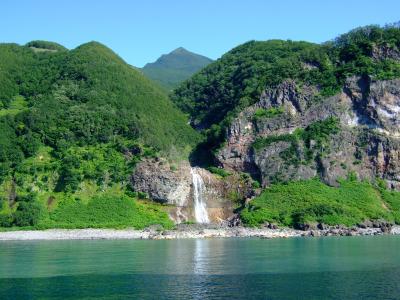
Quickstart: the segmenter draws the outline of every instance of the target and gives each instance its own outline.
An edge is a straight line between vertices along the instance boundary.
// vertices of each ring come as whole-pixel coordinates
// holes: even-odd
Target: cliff
[[[236,117],[226,131],[227,142],[217,153],[218,162],[227,169],[251,173],[255,177],[260,179],[264,187],[274,182],[307,179],[317,176],[330,185],[337,185],[337,178],[346,178],[352,171],[361,179],[373,181],[377,178],[384,179],[391,188],[399,188],[400,153],[399,126],[400,102],[400,80],[374,80],[369,77],[349,77],[339,94],[323,99],[316,98],[317,88],[312,86],[299,86],[293,81],[285,81],[276,88],[264,91],[257,103],[247,108]],[[328,124],[330,120],[337,128],[329,131]],[[274,115],[267,114],[275,109],[280,111]]]

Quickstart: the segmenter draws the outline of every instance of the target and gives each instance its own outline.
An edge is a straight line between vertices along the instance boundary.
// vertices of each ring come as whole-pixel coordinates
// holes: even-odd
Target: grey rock
[[[375,60],[392,59],[396,60],[400,60],[400,51],[396,47],[392,47],[387,44],[383,44],[385,45],[378,45],[380,46],[375,45],[372,49],[372,56]]]
[[[316,101],[315,96],[318,91],[317,87],[297,87],[294,81],[286,81],[274,89],[264,91],[257,103],[243,110],[234,120],[226,132],[227,142],[216,155],[216,159],[225,169],[246,172],[261,180],[263,188],[276,181],[286,181],[312,178],[318,176],[329,185],[336,186],[338,178],[345,178],[351,171],[360,179],[373,181],[377,178],[384,179],[390,188],[400,189],[400,139],[400,79],[377,81],[369,77],[350,77],[346,81],[343,91],[337,95]],[[340,125],[340,133],[330,136],[322,155],[307,159],[307,147],[300,140],[296,145],[283,141],[276,142],[256,151],[251,147],[256,139],[274,135],[291,134],[297,128],[305,128],[315,121],[324,120],[329,117],[338,118]],[[254,113],[260,108],[268,109],[272,107],[282,107],[285,112],[272,118],[254,118]],[[297,153],[289,159],[287,153]]]
[[[138,164],[134,172],[131,177],[131,184],[134,190],[147,193],[151,199],[162,203],[173,204],[179,206],[185,205],[190,199],[191,186],[190,167],[188,164],[180,165],[178,169],[175,170],[165,161],[148,160]]]
[[[131,177],[131,186],[136,191],[146,193],[150,199],[163,203],[172,205],[169,210],[170,217],[177,223],[194,220],[194,213],[193,190],[191,170],[189,163],[184,161],[178,164],[171,165],[165,160],[145,160],[137,165]],[[201,175],[205,186],[204,197],[209,218],[214,223],[222,223],[233,215],[234,201],[240,201],[253,196],[252,182],[249,178],[245,178],[237,174],[233,174],[225,178],[220,178],[204,169],[197,168],[197,172]]]

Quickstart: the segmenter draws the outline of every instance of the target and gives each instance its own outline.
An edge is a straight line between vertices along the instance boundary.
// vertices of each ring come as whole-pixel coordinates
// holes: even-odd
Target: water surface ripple
[[[0,299],[400,299],[400,236],[395,236],[370,237],[295,238],[266,240],[260,239],[240,239],[166,240],[158,241],[144,240],[40,241],[18,242],[0,242]]]

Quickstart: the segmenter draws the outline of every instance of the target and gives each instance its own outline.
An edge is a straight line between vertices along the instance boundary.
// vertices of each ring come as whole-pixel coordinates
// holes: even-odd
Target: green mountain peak
[[[179,47],[171,52],[163,55],[154,62],[145,65],[142,70],[144,74],[161,85],[163,87],[170,90],[178,86],[178,84],[191,77],[195,73],[212,62],[212,60],[206,57],[189,51],[183,47]]]

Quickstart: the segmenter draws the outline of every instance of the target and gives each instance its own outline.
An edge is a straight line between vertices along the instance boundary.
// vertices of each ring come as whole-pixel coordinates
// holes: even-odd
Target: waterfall
[[[200,174],[198,173],[196,168],[191,168],[192,180],[193,184],[194,196],[194,202],[195,218],[197,223],[209,223],[209,219],[206,208],[206,204],[203,197],[204,193],[205,187],[203,180]]]

